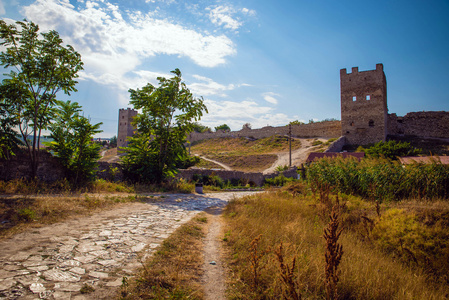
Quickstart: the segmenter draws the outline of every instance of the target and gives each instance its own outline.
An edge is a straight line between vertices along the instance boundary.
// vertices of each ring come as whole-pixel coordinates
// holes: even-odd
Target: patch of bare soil
[[[208,218],[209,222],[208,223],[207,234],[204,240],[204,246],[203,250],[204,256],[204,271],[202,280],[204,288],[205,299],[217,300],[221,299],[225,299],[225,293],[226,289],[225,278],[224,262],[222,261],[220,237],[222,234],[222,227],[220,215],[222,211],[221,208],[211,208],[205,211],[209,214]]]

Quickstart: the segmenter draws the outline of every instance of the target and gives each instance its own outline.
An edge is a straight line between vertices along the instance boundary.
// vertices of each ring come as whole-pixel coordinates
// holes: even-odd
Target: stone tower
[[[128,145],[127,138],[127,137],[135,135],[134,134],[135,128],[132,126],[131,121],[132,123],[134,117],[138,114],[136,110],[128,108],[126,109],[121,109],[119,110],[119,114],[117,142],[117,146],[118,148],[122,147],[126,147]]]
[[[388,115],[386,78],[384,73],[382,64],[377,64],[375,70],[363,71],[359,72],[357,67],[352,67],[352,73],[347,73],[346,69],[340,69],[341,95],[341,113],[342,135],[346,137],[346,143],[354,145],[362,145],[384,141],[387,135],[387,125]]]

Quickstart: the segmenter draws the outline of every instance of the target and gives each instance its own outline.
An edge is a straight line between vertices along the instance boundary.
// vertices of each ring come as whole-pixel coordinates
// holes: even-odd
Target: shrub
[[[400,142],[392,140],[385,142],[381,141],[367,148],[360,147],[356,150],[360,152],[365,152],[368,157],[376,157],[374,158],[384,157],[389,159],[396,160],[402,156],[415,156],[422,153],[422,149],[415,148],[407,142]]]

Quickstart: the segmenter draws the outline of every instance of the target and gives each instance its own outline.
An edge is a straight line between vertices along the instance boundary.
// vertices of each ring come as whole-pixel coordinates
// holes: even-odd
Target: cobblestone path
[[[100,213],[93,216],[73,220],[40,228],[16,235],[10,239],[0,242],[0,299],[111,299],[117,287],[121,285],[124,276],[131,276],[140,265],[140,261],[153,253],[160,243],[176,229],[195,215],[208,207],[222,207],[235,196],[240,197],[252,192],[228,192],[202,195],[165,195],[153,203],[128,204],[133,208],[119,209]],[[94,292],[86,294],[80,292],[88,286],[95,288]]]

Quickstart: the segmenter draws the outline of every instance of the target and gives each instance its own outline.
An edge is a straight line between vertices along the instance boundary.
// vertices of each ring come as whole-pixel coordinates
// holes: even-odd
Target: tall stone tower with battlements
[[[128,145],[127,137],[135,135],[134,134],[135,128],[132,124],[133,119],[138,113],[137,111],[133,109],[128,108],[126,109],[120,109],[119,112],[118,129],[117,142],[117,146],[118,148],[125,147]]]
[[[388,131],[388,118],[387,95],[386,77],[384,73],[382,64],[377,64],[375,70],[361,71],[359,73],[358,67],[353,67],[351,73],[347,73],[346,69],[340,69],[341,97],[341,117],[342,135],[346,137],[346,144],[363,145],[380,141],[385,141]]]

